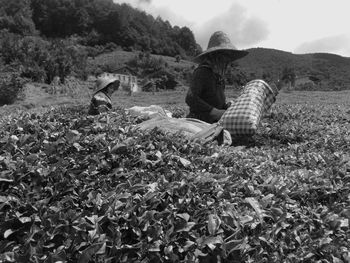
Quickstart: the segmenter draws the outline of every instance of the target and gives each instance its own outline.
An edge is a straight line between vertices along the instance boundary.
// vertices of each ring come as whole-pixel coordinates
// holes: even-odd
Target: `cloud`
[[[251,45],[256,44],[263,40],[267,38],[269,34],[269,29],[267,23],[263,20],[257,17],[253,16],[249,16],[246,8],[238,4],[233,4],[230,9],[226,12],[218,15],[210,20],[204,24],[195,26],[194,29],[197,41],[205,50],[209,39],[212,33],[219,30],[224,32],[228,34],[233,44],[239,49],[247,47]]]
[[[152,4],[152,0],[126,0],[128,1],[120,0],[112,0],[116,3],[120,3],[119,4],[125,3],[129,4],[134,7],[139,8],[144,8],[144,7]]]
[[[239,49],[248,48],[255,44],[259,43],[264,40],[269,36],[269,28],[266,21],[256,16],[249,14],[248,8],[240,4],[231,2],[231,0],[215,0],[222,4],[221,8],[209,3],[203,4],[202,9],[198,8],[198,3],[187,0],[179,0],[179,6],[174,6],[171,0],[113,0],[116,2],[127,2],[133,6],[145,11],[155,17],[159,16],[164,20],[168,20],[172,26],[176,25],[181,27],[185,26],[190,28],[194,34],[196,41],[201,45],[203,49],[206,49],[211,34],[219,30],[223,31],[228,34],[233,44]],[[218,10],[225,10],[222,12],[218,14]],[[229,8],[222,8],[223,5]],[[192,11],[192,16],[188,16]],[[196,17],[195,21],[193,17]]]
[[[166,7],[158,7],[156,8],[151,8],[147,11],[155,17],[157,17],[159,15],[164,21],[168,21],[170,22],[172,26],[177,26],[181,27],[186,26],[191,28],[192,24],[193,23],[189,21],[182,16],[178,14],[177,14],[168,8]]]
[[[300,45],[295,49],[295,53],[308,53],[323,52],[339,54],[341,55],[350,57],[350,39],[348,35],[337,35],[335,36],[331,36],[314,40],[315,41],[305,42]]]

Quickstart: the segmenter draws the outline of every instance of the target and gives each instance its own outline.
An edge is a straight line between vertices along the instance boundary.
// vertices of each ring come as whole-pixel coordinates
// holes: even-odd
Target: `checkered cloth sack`
[[[278,93],[278,89],[275,85],[271,86],[262,80],[253,80],[246,84],[241,94],[225,112],[219,121],[223,128],[229,131],[232,136],[245,136],[254,135],[256,132],[261,119],[275,101]]]

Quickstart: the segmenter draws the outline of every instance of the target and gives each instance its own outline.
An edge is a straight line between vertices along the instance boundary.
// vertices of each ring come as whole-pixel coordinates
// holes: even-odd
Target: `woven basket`
[[[234,102],[225,112],[218,123],[226,130],[230,132],[231,136],[250,136],[255,134],[258,128],[261,119],[275,101],[278,93],[278,89],[275,85],[271,86],[262,80],[254,80],[247,83],[239,97]]]

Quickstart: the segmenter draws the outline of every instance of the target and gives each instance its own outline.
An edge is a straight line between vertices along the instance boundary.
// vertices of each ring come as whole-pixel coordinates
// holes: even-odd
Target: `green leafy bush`
[[[43,80],[47,83],[51,83],[51,82],[55,76],[59,76],[63,83],[67,76],[73,74],[81,78],[87,78],[87,53],[83,47],[76,45],[76,43],[70,39],[64,40],[46,41],[39,37],[27,36],[29,37],[23,37],[3,30],[0,35],[0,49],[1,55],[5,64],[15,63],[19,65],[18,70],[22,72],[22,76],[29,78],[35,81]]]
[[[17,33],[23,35],[29,35],[36,34],[35,25],[32,19],[32,11],[30,6],[31,2],[30,0],[16,0],[12,1],[0,0],[0,30],[3,29],[9,30],[10,32]]]
[[[33,81],[40,82],[44,82],[46,78],[46,74],[45,70],[36,63],[33,63],[33,65],[27,65],[23,67],[21,76],[25,78],[31,79]]]
[[[153,81],[155,85],[156,90],[174,90],[178,83],[175,79],[175,76],[167,71],[165,70],[159,70],[147,76],[148,78],[153,79]]]
[[[276,105],[264,121],[256,137],[242,145],[242,141],[236,140],[232,147],[220,147],[215,143],[203,144],[185,139],[181,134],[169,136],[156,129],[146,133],[133,130],[132,126],[140,120],[129,116],[120,108],[114,112],[94,117],[87,116],[85,107],[58,108],[39,115],[25,112],[17,116],[4,116],[0,122],[0,245],[0,261],[13,262],[221,262],[348,262],[350,257],[349,241],[350,235],[350,183],[349,178],[350,156],[349,118],[347,105]]]
[[[10,73],[0,78],[0,106],[14,103],[17,99],[23,99],[24,97],[24,85],[26,81],[26,80],[20,77],[16,74],[12,74]]]
[[[163,69],[164,69],[166,63],[164,59],[160,57],[158,58],[153,56],[148,52],[140,52],[140,53],[133,58],[133,59],[129,60],[127,64],[131,67],[135,68],[139,71],[140,71],[143,76],[147,75]]]

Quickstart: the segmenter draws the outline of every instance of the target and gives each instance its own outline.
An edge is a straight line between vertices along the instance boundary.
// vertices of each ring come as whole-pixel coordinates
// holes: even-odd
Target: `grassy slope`
[[[137,56],[138,52],[130,52],[119,50],[118,51],[114,51],[109,53],[103,54],[100,55],[95,58],[90,60],[89,63],[99,66],[106,64],[112,65],[112,68],[115,69],[122,67],[123,65],[132,59],[136,56]],[[174,68],[180,68],[178,69],[188,68],[192,67],[195,64],[191,62],[186,60],[181,60],[180,62],[176,62],[175,58],[173,57],[157,55],[151,55],[156,58],[161,58],[167,63],[169,67]]]

